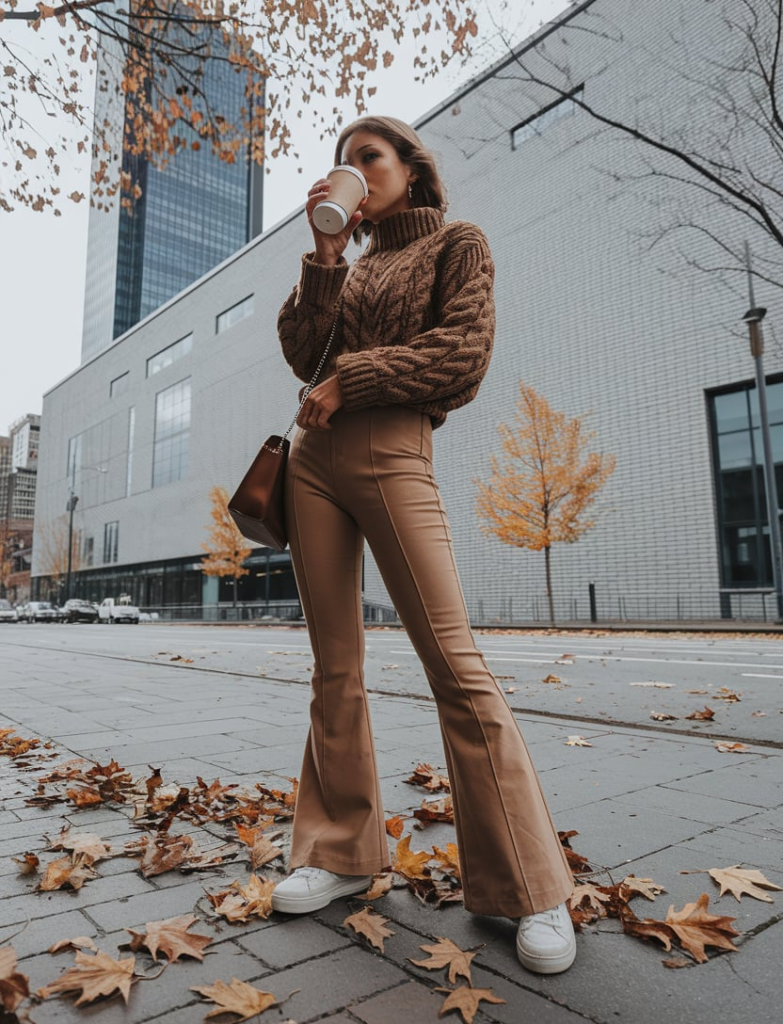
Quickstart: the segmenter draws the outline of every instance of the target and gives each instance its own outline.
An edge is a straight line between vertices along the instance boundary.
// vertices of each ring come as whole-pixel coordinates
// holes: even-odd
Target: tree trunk
[[[235,617],[236,619],[236,614],[238,591],[238,581],[237,577],[233,577],[233,607],[235,611]]]
[[[544,548],[545,556],[546,588],[549,610],[550,621],[554,626],[555,620],[551,576],[551,564],[550,559],[551,549],[549,545]]]

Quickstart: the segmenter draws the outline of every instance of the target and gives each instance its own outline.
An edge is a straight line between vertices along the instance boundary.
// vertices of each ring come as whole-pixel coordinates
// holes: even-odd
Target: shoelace
[[[304,866],[297,869],[292,873],[302,878],[318,877],[321,873],[322,869],[310,866]]]
[[[538,913],[525,918],[521,923],[521,930],[524,932],[538,925],[547,925],[556,929],[560,923],[559,908],[553,908],[553,909]]]

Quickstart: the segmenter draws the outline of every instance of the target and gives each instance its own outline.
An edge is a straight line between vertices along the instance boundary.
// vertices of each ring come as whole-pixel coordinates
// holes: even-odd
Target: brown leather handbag
[[[260,544],[278,551],[286,550],[287,542],[284,509],[284,490],[285,470],[290,444],[288,437],[306,400],[316,383],[325,363],[333,341],[339,317],[339,310],[335,317],[326,346],[315,373],[303,391],[297,413],[283,436],[271,435],[262,446],[228,504],[229,512],[243,536]]]

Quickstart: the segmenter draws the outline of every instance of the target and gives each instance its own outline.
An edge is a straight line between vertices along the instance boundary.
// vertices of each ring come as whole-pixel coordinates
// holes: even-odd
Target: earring
[[[413,198],[412,183],[410,182],[409,181],[407,189],[409,201],[412,203]]]

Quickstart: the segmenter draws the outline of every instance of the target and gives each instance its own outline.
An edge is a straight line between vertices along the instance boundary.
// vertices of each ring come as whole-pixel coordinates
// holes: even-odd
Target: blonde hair
[[[392,145],[402,163],[411,168],[416,178],[412,183],[412,206],[417,207],[430,207],[445,212],[448,206],[445,189],[437,168],[434,154],[426,148],[415,130],[408,124],[396,118],[383,116],[366,116],[356,120],[343,129],[336,143],[334,161],[336,165],[343,162],[343,151],[348,138],[357,131],[365,131],[379,136]],[[363,220],[354,233],[354,238],[359,242],[362,236],[370,233],[371,225]]]

